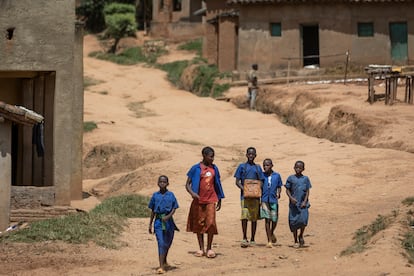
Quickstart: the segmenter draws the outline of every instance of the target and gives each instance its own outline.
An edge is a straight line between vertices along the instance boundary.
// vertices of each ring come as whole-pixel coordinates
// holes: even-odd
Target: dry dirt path
[[[364,253],[343,257],[339,256],[340,252],[352,243],[352,234],[360,227],[373,221],[378,214],[387,215],[400,208],[401,199],[414,195],[413,154],[392,150],[366,148],[361,146],[333,143],[326,140],[309,137],[288,126],[281,124],[274,116],[238,109],[230,103],[197,97],[185,91],[177,90],[168,83],[164,72],[143,66],[121,66],[87,57],[95,42],[87,36],[85,48],[85,75],[103,82],[89,88],[85,95],[85,121],[98,121],[98,128],[84,137],[86,151],[93,146],[109,143],[126,145],[132,149],[140,148],[148,154],[155,153],[159,161],[155,159],[131,172],[123,172],[103,179],[85,180],[83,189],[88,190],[101,185],[106,192],[114,179],[134,178],[118,189],[115,193],[139,192],[148,196],[157,190],[156,181],[159,174],[167,174],[170,178],[170,188],[177,196],[180,206],[175,215],[176,222],[181,230],[177,234],[170,252],[169,261],[175,268],[167,273],[173,275],[203,275],[207,274],[246,275],[272,275],[279,273],[294,275],[305,273],[309,275],[412,275],[414,270],[402,256],[400,229],[399,223],[381,233]],[[310,220],[305,237],[308,247],[298,250],[291,247],[292,239],[287,224],[288,202],[284,190],[280,202],[280,220],[276,232],[280,245],[271,249],[265,247],[264,222],[258,223],[257,247],[242,249],[239,244],[241,238],[239,192],[234,183],[233,173],[238,163],[245,160],[245,151],[248,146],[256,146],[258,154],[256,161],[260,164],[267,156],[274,160],[276,170],[281,173],[283,181],[293,172],[293,163],[300,158],[306,163],[305,173],[312,180]],[[29,269],[20,268],[18,275],[153,275],[158,263],[155,237],[147,233],[148,219],[132,219],[122,238],[128,245],[118,250],[110,250],[93,245],[79,246],[74,252],[64,245],[56,265],[33,266]],[[214,147],[216,151],[215,162],[220,169],[226,197],[218,214],[219,235],[215,237],[214,248],[218,255],[216,259],[196,258],[192,254],[196,249],[196,236],[185,232],[186,219],[191,199],[184,187],[187,169],[201,159],[201,148],[206,145]],[[131,102],[135,107],[136,114],[131,109]]]

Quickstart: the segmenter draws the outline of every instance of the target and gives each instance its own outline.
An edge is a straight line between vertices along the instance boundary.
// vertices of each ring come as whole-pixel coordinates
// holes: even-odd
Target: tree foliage
[[[141,0],[81,0],[80,5],[76,10],[76,15],[85,21],[85,26],[87,30],[93,33],[97,33],[102,31],[106,28],[105,24],[104,15],[104,8],[107,4],[116,3],[130,4],[135,6]]]
[[[107,27],[106,31],[106,35],[115,39],[114,43],[108,52],[114,53],[119,42],[121,38],[129,36],[135,36],[136,29],[135,10],[135,6],[128,4],[116,3],[112,3],[105,6],[104,10],[104,14],[105,22]]]

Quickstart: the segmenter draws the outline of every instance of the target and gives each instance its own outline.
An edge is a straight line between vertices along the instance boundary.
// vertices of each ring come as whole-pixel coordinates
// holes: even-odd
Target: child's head
[[[258,65],[256,64],[252,64],[252,69],[257,70],[258,70]]]
[[[207,146],[202,149],[203,163],[206,165],[211,165],[213,163],[214,159],[214,149],[211,147]]]
[[[165,191],[169,183],[169,180],[167,176],[163,175],[161,175],[160,177],[159,175],[158,181],[158,185],[161,191]]]
[[[305,166],[304,162],[299,160],[300,161],[296,161],[294,167],[294,168],[296,175],[301,175],[304,170],[305,170]]]
[[[265,160],[264,158],[263,165],[263,169],[266,174],[271,174],[272,172],[273,164],[271,159],[270,158],[266,158]]]
[[[246,152],[246,156],[248,160],[248,162],[253,162],[256,157],[256,149],[254,147],[251,147],[247,148]]]

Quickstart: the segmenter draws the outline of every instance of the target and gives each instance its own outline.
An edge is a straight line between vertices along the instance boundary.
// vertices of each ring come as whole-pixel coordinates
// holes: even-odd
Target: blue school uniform
[[[174,194],[168,190],[163,194],[158,191],[153,194],[150,200],[148,207],[155,213],[154,230],[156,237],[158,245],[158,249],[159,255],[163,255],[167,253],[172,243],[174,236],[174,231],[177,229],[173,219],[171,218],[165,222],[162,222],[162,217],[169,214],[173,209],[177,209],[179,206]]]
[[[262,188],[262,192],[261,201],[264,202],[268,203],[277,204],[278,203],[278,199],[276,195],[276,192],[278,188],[283,186],[280,174],[276,172],[273,172],[270,177],[270,183],[269,181],[269,177],[265,175],[265,180]]]
[[[191,180],[191,188],[194,193],[199,194],[200,183],[201,175],[201,170],[200,163],[196,163],[198,164],[193,165],[188,172],[187,175]],[[215,191],[219,200],[225,197],[224,194],[220,178],[220,174],[217,166],[213,164],[212,166],[213,166],[215,173],[214,185]]]
[[[247,163],[248,162],[241,164],[240,164],[237,169],[234,175],[235,179],[241,179],[242,181],[242,185],[244,184],[244,180],[247,179],[257,179],[262,181],[263,182],[265,181],[265,177],[259,165]],[[241,191],[241,196],[240,194],[241,199],[244,199],[243,195],[243,191]]]
[[[308,177],[303,175],[301,176],[292,175],[288,177],[285,185],[286,189],[289,189],[291,194],[296,200],[298,204],[293,204],[289,201],[289,227],[292,232],[308,224],[309,213],[308,210],[310,206],[309,201],[307,203],[305,208],[301,208],[301,205],[305,197],[307,192],[312,186],[310,181]]]

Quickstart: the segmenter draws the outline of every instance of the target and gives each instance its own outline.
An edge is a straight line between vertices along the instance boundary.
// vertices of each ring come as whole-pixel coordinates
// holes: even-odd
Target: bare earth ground
[[[326,139],[307,136],[296,129],[281,123],[275,115],[239,109],[235,105],[243,105],[245,87],[232,88],[228,95],[233,103],[197,97],[188,92],[175,89],[166,79],[165,73],[143,65],[121,66],[87,57],[88,52],[98,49],[99,45],[93,37],[87,36],[85,40],[85,77],[101,81],[85,90],[85,120],[98,122],[98,129],[84,135],[85,176],[84,190],[103,198],[109,195],[136,193],[150,195],[157,190],[156,181],[160,173],[170,176],[170,189],[177,196],[180,206],[174,217],[181,231],[177,232],[168,261],[174,268],[167,273],[173,275],[202,275],[208,274],[245,275],[296,275],[304,273],[308,275],[413,275],[414,270],[402,254],[401,241],[406,210],[400,205],[403,199],[414,194],[413,149],[414,107],[400,103],[386,107],[382,101],[371,105],[365,102],[367,86],[350,84],[286,85],[266,87],[258,102],[258,108],[285,109],[298,113],[286,118],[314,136],[325,137],[338,141],[353,128],[369,129],[368,134],[362,132],[358,141],[347,137],[346,142],[357,142],[366,146],[332,142]],[[266,241],[263,221],[258,223],[257,246],[243,249],[239,245],[241,238],[239,192],[234,183],[233,174],[238,163],[245,160],[245,150],[250,145],[258,149],[257,163],[270,156],[284,181],[293,171],[293,163],[300,158],[306,162],[305,174],[312,180],[310,220],[305,237],[307,247],[299,250],[291,247],[292,241],[287,222],[288,200],[283,192],[280,202],[280,220],[276,231],[279,245],[271,249],[265,247]],[[147,233],[149,219],[130,219],[128,227],[120,239],[128,245],[117,250],[112,250],[93,245],[72,245],[52,242],[32,245],[9,244],[0,246],[0,275],[152,275],[159,264],[155,237]],[[216,149],[216,163],[220,169],[226,197],[217,217],[219,232],[214,241],[214,248],[218,255],[216,259],[194,258],[192,254],[197,248],[195,235],[185,232],[186,219],[191,199],[184,187],[187,170],[201,159],[201,148],[207,144]],[[365,252],[343,257],[339,253],[352,243],[352,237],[357,229],[372,222],[379,214],[387,215],[398,210],[397,222],[374,237]],[[98,198],[92,197],[72,205],[87,209],[96,204]],[[184,58],[192,59],[192,54],[173,51],[164,61]],[[334,113],[331,108],[339,105],[340,112]],[[308,99],[304,92],[315,96]]]

